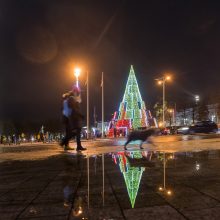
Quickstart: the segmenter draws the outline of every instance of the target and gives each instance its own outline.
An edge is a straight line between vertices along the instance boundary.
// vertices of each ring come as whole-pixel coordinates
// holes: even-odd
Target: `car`
[[[214,132],[215,134],[218,130],[218,127],[216,123],[212,121],[208,121],[210,120],[206,121],[200,121],[195,123],[195,124],[188,127],[187,126],[179,128],[177,131],[178,134],[186,134],[203,133],[209,133]]]
[[[168,128],[161,128],[160,131],[160,135],[169,135],[170,133],[170,129]]]
[[[215,134],[218,130],[218,127],[216,123],[212,121],[202,121],[198,122],[194,125],[190,126],[189,131],[191,134],[194,133],[209,133],[214,132]]]
[[[177,133],[177,129],[181,127],[179,126],[169,126],[165,128],[169,129],[169,134],[172,135],[176,134]]]

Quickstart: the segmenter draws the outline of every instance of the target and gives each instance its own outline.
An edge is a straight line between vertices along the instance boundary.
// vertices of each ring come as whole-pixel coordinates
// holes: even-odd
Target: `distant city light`
[[[200,99],[199,95],[195,95],[195,100],[197,103]]]
[[[170,154],[169,159],[174,159],[174,157],[175,156],[171,155]]]

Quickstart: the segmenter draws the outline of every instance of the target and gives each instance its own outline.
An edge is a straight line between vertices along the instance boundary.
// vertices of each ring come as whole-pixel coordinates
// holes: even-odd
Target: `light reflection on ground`
[[[122,146],[117,147],[117,150],[108,143],[106,147],[97,142],[84,142],[84,146],[91,146],[88,152],[78,153],[74,150],[65,152],[56,145],[43,145],[35,145],[31,151],[23,148],[12,151],[19,161],[15,159],[0,163],[0,206],[1,219],[30,219],[34,218],[57,219],[202,219],[220,219],[220,150],[214,149],[199,151],[165,151],[144,149],[140,151],[136,145],[130,145],[128,151],[124,151]],[[43,155],[43,151],[45,156],[36,157],[32,155],[33,160],[22,160],[22,153],[26,156],[33,154]],[[217,143],[214,139],[203,139],[201,143]],[[2,155],[11,155],[10,150]],[[58,153],[51,154],[53,150]],[[165,138],[163,136],[158,142]]]

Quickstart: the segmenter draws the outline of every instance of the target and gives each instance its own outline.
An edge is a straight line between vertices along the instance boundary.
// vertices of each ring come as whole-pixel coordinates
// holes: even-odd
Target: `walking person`
[[[69,119],[71,115],[72,111],[69,106],[68,103],[68,99],[70,95],[70,93],[65,93],[64,95],[63,93],[62,100],[63,98],[62,103],[62,121],[65,127],[65,135],[62,139],[60,145],[63,146],[63,144],[65,149],[69,148],[69,142],[66,141],[67,137],[71,135],[68,135],[71,133],[71,129],[69,121]]]
[[[76,151],[82,151],[87,149],[83,148],[81,144],[81,137],[82,121],[84,117],[80,111],[80,106],[81,100],[80,91],[78,87],[74,86],[71,92],[67,95],[63,101],[63,110],[64,122],[66,129],[66,134],[61,143],[62,146],[65,146],[65,149],[69,149],[69,143],[70,139],[76,137],[77,146]]]

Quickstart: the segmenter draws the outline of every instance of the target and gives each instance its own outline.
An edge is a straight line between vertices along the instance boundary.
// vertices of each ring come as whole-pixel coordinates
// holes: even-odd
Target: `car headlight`
[[[181,131],[184,131],[189,130],[189,127],[183,127],[177,130]]]

